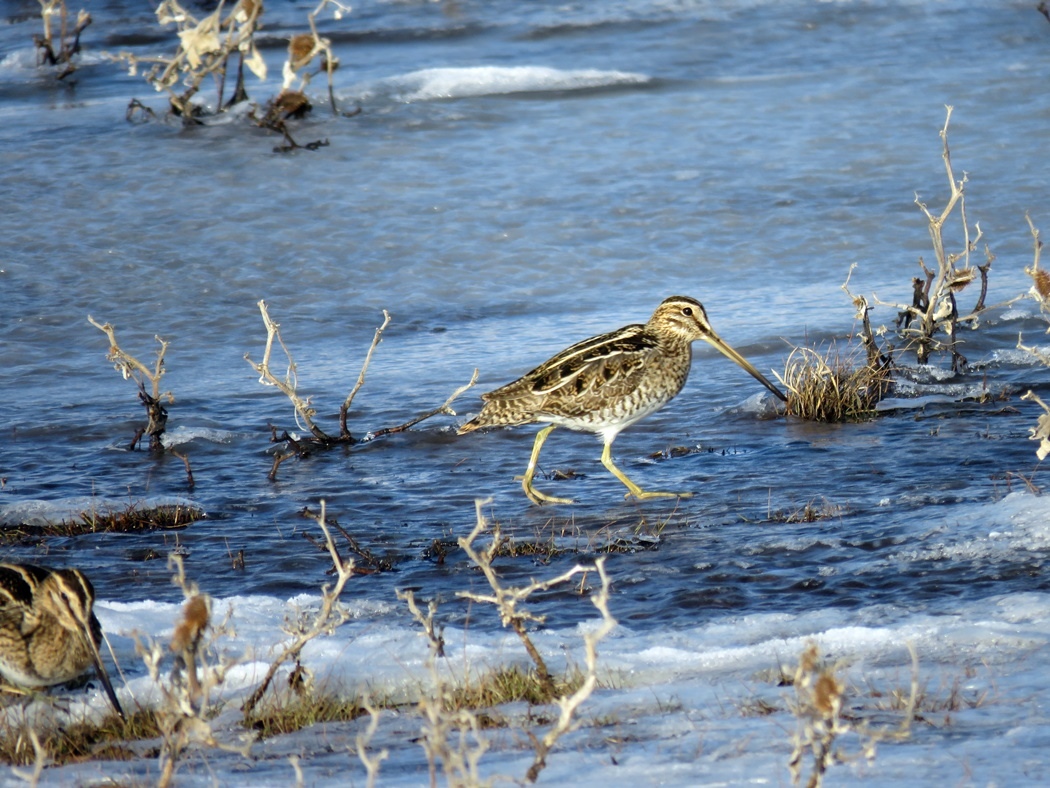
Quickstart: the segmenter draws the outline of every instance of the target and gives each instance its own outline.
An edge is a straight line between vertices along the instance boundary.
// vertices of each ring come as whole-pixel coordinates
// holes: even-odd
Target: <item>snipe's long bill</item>
[[[662,301],[646,324],[634,324],[583,341],[569,347],[515,381],[481,396],[485,404],[480,413],[459,428],[460,434],[487,427],[548,423],[536,436],[530,460],[522,481],[525,494],[535,503],[572,503],[570,499],[549,496],[532,486],[540,451],[550,432],[557,426],[599,434],[604,444],[601,460],[604,466],[629,489],[627,495],[642,499],[657,497],[686,497],[690,494],[645,491],[629,479],[612,461],[611,446],[620,431],[666,405],[684,387],[692,363],[691,343],[703,339],[748,372],[778,398],[786,402],[786,396],[741,355],[718,336],[710,326],[703,306],[692,297],[674,296]]]
[[[101,627],[93,611],[94,589],[87,577],[78,569],[55,569],[27,564],[1,563],[0,568],[0,676],[15,688],[33,690],[65,683],[78,678],[93,666],[113,707],[122,719],[124,715],[98,650],[102,635]]]

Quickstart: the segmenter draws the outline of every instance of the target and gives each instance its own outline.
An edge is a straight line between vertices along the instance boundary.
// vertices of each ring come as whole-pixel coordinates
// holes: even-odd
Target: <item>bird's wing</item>
[[[619,330],[584,340],[559,353],[524,377],[531,382],[532,394],[547,395],[563,390],[578,395],[599,391],[607,386],[620,387],[624,380],[645,366],[657,347],[655,340],[644,333],[642,325],[630,325]]]

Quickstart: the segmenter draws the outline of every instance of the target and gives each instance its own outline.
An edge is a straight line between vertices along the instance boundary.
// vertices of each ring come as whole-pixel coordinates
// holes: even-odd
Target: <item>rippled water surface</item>
[[[936,612],[945,604],[1049,586],[1044,547],[968,554],[942,512],[946,504],[992,501],[1040,476],[1028,434],[1038,412],[1016,395],[1050,383],[1047,369],[1015,348],[1019,331],[1037,343],[1045,326],[1032,300],[1002,305],[1027,289],[1032,246],[1024,214],[1049,228],[1045,167],[1047,24],[1024,3],[638,3],[364,3],[342,22],[324,22],[342,64],[336,75],[337,102],[357,116],[332,117],[318,79],[313,116],[293,126],[298,140],[327,140],[318,151],[273,152],[281,140],[240,117],[191,129],[172,122],[126,123],[123,110],[133,96],[163,110],[163,99],[103,55],[130,48],[143,56],[170,44],[147,9],[121,1],[101,4],[84,39],[84,63],[65,85],[32,64],[36,3],[8,3],[0,33],[0,190],[4,203],[2,272],[0,516],[10,523],[91,505],[104,508],[173,497],[197,503],[210,517],[179,532],[85,536],[5,549],[5,558],[74,563],[89,570],[102,598],[178,600],[161,556],[178,546],[189,570],[212,594],[286,594],[318,587],[329,560],[303,537],[309,523],[297,514],[321,501],[362,546],[393,562],[395,571],[355,579],[349,594],[391,599],[396,587],[447,597],[449,617],[462,617],[452,593],[477,581],[459,551],[435,549],[469,530],[479,496],[508,534],[589,552],[609,549],[617,616],[637,628],[690,626],[728,614],[900,604]],[[957,174],[969,173],[967,209],[995,253],[987,318],[964,338],[970,372],[909,371],[910,384],[873,423],[821,426],[768,415],[753,380],[703,345],[686,389],[669,407],[621,435],[614,447],[622,468],[645,487],[694,491],[692,499],[632,503],[598,461],[599,443],[560,429],[544,448],[542,471],[575,471],[572,480],[541,479],[537,486],[579,500],[572,507],[534,508],[513,478],[525,469],[534,428],[455,436],[455,426],[479,407],[478,393],[507,382],[578,338],[646,319],[660,299],[679,292],[701,298],[717,331],[764,371],[781,370],[792,343],[847,341],[854,312],[841,286],[853,262],[852,292],[906,301],[919,256],[933,260],[916,193],[938,210],[948,196],[939,140],[947,103],[955,106],[950,137]],[[355,436],[400,423],[438,406],[478,368],[480,383],[456,402],[458,417],[438,416],[405,433],[284,463],[271,483],[270,427],[296,429],[288,400],[260,383],[243,356],[261,359],[265,337],[258,300],[265,299],[297,363],[299,385],[331,432],[385,308],[392,318],[349,417]],[[148,362],[165,339],[170,443],[189,458],[196,483],[190,490],[182,459],[125,449],[143,415],[134,388],[105,362],[106,340],[86,316],[115,324],[123,348]],[[286,36],[302,28],[310,2],[267,9],[264,49],[272,77],[247,87],[260,103],[277,92]],[[548,571],[528,557],[505,562],[509,578]],[[783,522],[809,504],[835,515],[816,522]],[[558,625],[580,616],[552,596],[544,606]],[[880,306],[874,320],[892,325],[894,309]],[[550,560],[554,570],[578,560],[572,552]]]

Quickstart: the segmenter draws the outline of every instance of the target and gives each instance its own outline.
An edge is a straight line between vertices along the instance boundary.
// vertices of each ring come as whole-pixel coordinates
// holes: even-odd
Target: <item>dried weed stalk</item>
[[[249,726],[253,712],[271,684],[277,672],[286,662],[294,661],[296,666],[289,681],[301,687],[308,676],[300,661],[301,653],[306,644],[323,634],[330,634],[349,619],[349,612],[339,604],[339,598],[347,582],[353,575],[354,563],[352,559],[342,559],[339,555],[326,522],[326,504],[322,499],[320,513],[315,518],[323,532],[336,573],[336,581],[332,586],[324,585],[321,589],[321,607],[315,614],[301,613],[295,621],[286,623],[285,631],[291,638],[271,664],[261,684],[255,689],[242,706],[245,723]]]
[[[92,19],[89,13],[83,9],[78,12],[76,20],[71,29],[69,16],[66,6],[65,0],[38,0],[41,8],[41,17],[43,25],[43,35],[34,35],[34,44],[38,50],[39,64],[53,66],[65,66],[57,77],[60,81],[77,70],[72,58],[80,52],[80,37],[85,28],[91,24]],[[52,26],[57,15],[58,19],[58,35],[54,35]]]
[[[382,761],[386,760],[389,756],[389,751],[385,748],[374,754],[369,753],[368,747],[377,732],[380,712],[372,703],[370,698],[366,695],[363,699],[363,708],[369,715],[369,723],[364,732],[357,734],[355,741],[356,754],[365,767],[367,774],[366,788],[374,788]]]
[[[124,378],[133,380],[139,388],[139,397],[147,411],[148,422],[146,426],[138,429],[128,449],[133,451],[144,434],[149,436],[151,451],[163,451],[162,437],[165,431],[168,415],[163,403],[165,399],[169,404],[175,401],[171,392],[160,393],[160,381],[165,373],[164,358],[169,344],[158,336],[154,337],[160,345],[155,363],[151,369],[134,357],[124,351],[118,344],[113,326],[108,323],[100,324],[89,315],[87,319],[94,326],[107,335],[110,345],[107,358]],[[147,380],[150,385],[150,391],[145,390]]]
[[[1036,228],[1030,217],[1026,215],[1034,245],[1032,266],[1025,268],[1025,272],[1033,279],[1033,285],[1029,292],[1038,303],[1045,316],[1050,312],[1050,275],[1046,270],[1039,267],[1042,245],[1040,231]],[[1021,399],[1033,401],[1044,410],[1038,418],[1036,426],[1030,429],[1030,439],[1041,442],[1036,452],[1039,461],[1044,460],[1050,452],[1050,408],[1034,391],[1028,390]],[[1017,348],[1030,353],[1045,365],[1050,366],[1050,356],[1036,347],[1023,345],[1023,337],[1019,334]]]
[[[546,691],[554,693],[554,681],[543,658],[529,636],[527,627],[529,623],[542,624],[545,618],[520,607],[532,594],[548,590],[565,583],[578,574],[584,573],[591,570],[578,564],[560,576],[544,581],[534,581],[527,586],[505,588],[501,583],[493,565],[503,541],[499,523],[494,523],[492,527],[492,539],[486,548],[476,549],[474,543],[490,526],[482,511],[482,507],[490,503],[492,499],[476,500],[476,524],[469,536],[458,538],[458,544],[466,553],[469,559],[480,568],[493,593],[489,595],[470,592],[457,592],[457,596],[476,602],[495,605],[504,627],[510,626],[518,636],[535,667],[539,681]]]
[[[444,656],[445,642],[442,629],[435,621],[437,602],[429,599],[426,615],[422,612],[412,590],[399,591],[396,596],[404,601],[413,617],[421,626],[428,643],[428,655],[425,663],[431,677],[432,692],[423,694],[418,707],[424,721],[420,743],[427,757],[430,787],[436,788],[439,762],[447,784],[454,787],[487,785],[491,783],[482,780],[478,768],[480,760],[489,747],[488,741],[480,734],[481,727],[477,716],[471,709],[458,706],[452,699],[452,686],[439,670],[438,660]]]
[[[1033,284],[1029,291],[1030,295],[1038,302],[1044,315],[1050,313],[1050,273],[1039,267],[1041,252],[1043,245],[1040,232],[1035,226],[1030,216],[1026,214],[1026,218],[1033,240],[1034,249],[1032,265],[1024,269],[1026,274],[1032,278]]]
[[[471,534],[458,541],[470,558],[482,571],[494,592],[491,596],[461,591],[460,596],[477,602],[497,605],[503,623],[514,628],[535,666],[535,684],[527,675],[524,682],[535,688],[538,682],[541,702],[555,701],[561,713],[542,738],[527,730],[535,755],[524,779],[533,783],[545,767],[547,758],[560,738],[577,727],[577,713],[580,706],[591,694],[597,685],[597,644],[617,625],[608,608],[610,582],[601,557],[590,567],[578,566],[551,581],[534,581],[524,588],[504,588],[492,567],[494,549],[476,550],[473,543],[489,527],[481,509],[489,502],[481,500],[476,502],[477,523]],[[489,785],[491,780],[482,780],[478,763],[490,745],[482,735],[483,718],[474,711],[475,706],[464,699],[466,687],[458,690],[438,669],[438,659],[444,656],[445,641],[442,630],[435,622],[436,602],[430,600],[426,613],[422,612],[412,591],[397,592],[421,627],[429,645],[428,664],[434,691],[425,694],[419,705],[424,718],[422,743],[428,759],[431,786],[436,786],[439,762],[447,784],[458,786]],[[541,618],[518,608],[533,593],[565,583],[576,574],[597,571],[602,586],[591,600],[602,615],[599,625],[584,636],[586,670],[571,685],[553,680],[544,661],[525,630],[525,622],[543,622]],[[522,678],[520,671],[510,670],[494,673]],[[500,542],[497,528],[493,544]]]
[[[276,480],[277,470],[283,461],[294,456],[304,457],[316,448],[329,448],[335,445],[353,445],[358,442],[348,430],[348,414],[353,401],[362,386],[374,352],[391,320],[390,315],[384,310],[384,322],[376,330],[356,382],[341,406],[339,418],[340,432],[336,437],[324,431],[315,421],[316,412],[309,399],[299,396],[296,364],[280,333],[280,325],[270,318],[265,300],[258,303],[267,332],[267,338],[262,361],[256,364],[247,353],[244,358],[260,376],[259,380],[262,385],[275,387],[288,397],[294,407],[296,422],[300,430],[308,430],[312,436],[306,439],[283,431],[280,436],[273,427],[271,441],[275,443],[284,442],[289,450],[276,453],[269,477]],[[370,440],[390,434],[404,431],[436,415],[456,415],[451,406],[452,402],[476,383],[478,373],[476,369],[470,381],[458,389],[440,406],[400,425],[370,432],[364,440]],[[276,341],[286,357],[286,370],[283,377],[279,377],[271,370],[271,358]]]
[[[957,179],[953,170],[948,139],[948,129],[953,107],[946,105],[946,120],[940,132],[942,144],[942,157],[950,189],[950,197],[940,214],[934,214],[916,193],[915,202],[927,219],[936,262],[936,270],[929,269],[921,257],[919,263],[924,275],[913,279],[913,296],[911,304],[878,303],[898,308],[897,329],[901,336],[915,349],[918,363],[927,364],[932,351],[946,351],[952,353],[952,371],[959,372],[965,368],[967,361],[958,348],[957,329],[966,322],[976,327],[979,315],[985,308],[989,271],[994,258],[986,244],[985,251],[986,263],[972,266],[970,257],[982,236],[979,224],[975,224],[972,234],[967,218],[964,192],[967,176]],[[946,251],[943,235],[945,225],[957,207],[962,227],[962,250],[957,252]],[[979,277],[981,282],[980,294],[969,313],[961,314],[956,296]],[[941,331],[948,336],[947,340],[937,339]]]
[[[171,785],[180,760],[188,748],[195,745],[218,748],[247,756],[252,742],[236,747],[216,740],[209,721],[211,714],[210,701],[211,693],[224,682],[229,664],[222,660],[209,661],[211,646],[217,637],[232,634],[227,621],[216,627],[212,625],[210,597],[200,591],[196,584],[186,578],[180,554],[171,554],[168,565],[176,570],[173,580],[183,591],[186,600],[181,617],[177,623],[168,649],[164,649],[156,640],[137,639],[136,648],[161,696],[155,715],[161,735],[159,786]],[[175,664],[167,680],[161,678],[161,667],[167,650],[175,653]]]
[[[559,739],[579,725],[574,717],[580,705],[590,696],[597,685],[597,644],[614,629],[617,623],[608,609],[610,582],[604,568],[605,556],[597,559],[594,566],[601,581],[601,588],[590,599],[601,615],[601,622],[598,627],[584,635],[586,668],[582,684],[573,694],[558,698],[556,702],[560,711],[558,720],[547,732],[543,738],[539,739],[529,732],[534,748],[534,760],[526,774],[528,782],[535,782],[546,763],[546,758]]]
[[[316,19],[327,7],[331,6],[334,18],[338,20],[351,11],[351,7],[336,0],[320,0],[318,6],[307,15],[310,33],[296,35],[291,38],[289,44],[289,56],[283,67],[282,93],[291,90],[299,93],[303,93],[313,77],[321,73],[326,73],[328,82],[328,94],[333,114],[337,113],[333,84],[333,75],[340,63],[331,50],[331,42],[319,35],[316,24]],[[317,59],[318,70],[312,73],[306,69]]]
[[[842,737],[853,732],[860,740],[860,755],[870,760],[874,760],[877,743],[884,741],[908,739],[919,693],[918,660],[916,652],[909,646],[912,657],[912,677],[910,695],[904,707],[904,717],[896,728],[873,728],[864,721],[849,718],[845,705],[847,700],[846,684],[837,674],[837,667],[827,665],[820,659],[817,645],[811,641],[802,653],[794,677],[795,700],[789,704],[797,720],[797,727],[792,739],[794,746],[789,762],[793,784],[802,782],[807,752],[811,756],[806,788],[819,788],[828,769],[835,764],[855,759],[859,755],[850,755],[837,744]]]
[[[307,15],[310,32],[293,35],[289,40],[288,57],[283,66],[281,92],[267,103],[265,112],[261,115],[252,114],[259,125],[282,134],[287,144],[277,148],[276,152],[287,152],[302,147],[313,150],[328,145],[327,140],[317,141],[301,146],[294,140],[287,126],[287,120],[302,118],[313,109],[305,91],[313,76],[323,73],[327,74],[329,103],[334,115],[339,114],[334,93],[334,71],[339,67],[339,62],[332,52],[330,41],[319,35],[316,24],[316,17],[330,5],[333,10],[333,17],[338,20],[352,9],[337,0],[320,0],[318,6]],[[313,72],[307,69],[318,60],[318,70]]]

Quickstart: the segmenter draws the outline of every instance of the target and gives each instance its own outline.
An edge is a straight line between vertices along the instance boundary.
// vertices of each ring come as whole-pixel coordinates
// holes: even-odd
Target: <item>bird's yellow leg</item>
[[[525,473],[521,478],[524,491],[530,500],[539,505],[546,503],[567,504],[573,503],[572,499],[562,498],[547,495],[535,489],[532,484],[535,473],[539,455],[543,444],[550,433],[554,430],[556,425],[552,424],[543,429],[537,434],[528,466]]]
[[[601,463],[630,490],[624,497],[633,496],[639,499],[644,499],[662,497],[691,497],[692,493],[681,493],[650,491],[644,491],[628,478],[614,463],[611,456],[611,443],[606,443],[601,456]]]

